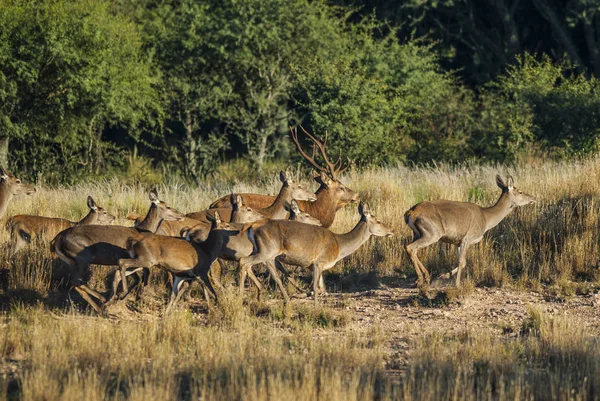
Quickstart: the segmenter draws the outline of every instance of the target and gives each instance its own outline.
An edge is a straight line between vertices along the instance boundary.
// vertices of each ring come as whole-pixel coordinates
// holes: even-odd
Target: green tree
[[[148,59],[141,52],[142,43],[137,27],[126,18],[113,12],[109,3],[101,0],[71,1],[67,0],[29,1],[0,0],[0,139],[0,155],[29,175],[44,175],[48,178],[66,179],[89,172],[97,173],[107,166],[116,149],[101,138],[106,125],[123,125],[132,133],[140,122],[151,116],[159,120],[161,109],[154,86],[157,82]]]

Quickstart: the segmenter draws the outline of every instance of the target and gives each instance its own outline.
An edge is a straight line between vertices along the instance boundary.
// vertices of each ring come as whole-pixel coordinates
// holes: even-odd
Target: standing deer
[[[68,228],[78,225],[88,225],[95,224],[99,225],[110,224],[114,222],[115,216],[111,215],[103,208],[97,205],[91,196],[87,197],[87,205],[91,211],[78,222],[73,222],[65,219],[28,215],[17,215],[10,218],[7,224],[7,228],[11,233],[11,238],[12,256],[34,240],[41,239],[48,241],[54,238],[60,232]]]
[[[320,141],[311,134],[302,128],[303,132],[313,142],[312,156],[309,156],[303,149],[298,138],[297,131],[291,129],[292,138],[300,153],[304,159],[320,172],[312,177],[321,185],[315,194],[317,199],[313,202],[308,202],[298,201],[299,209],[319,219],[324,227],[328,228],[332,225],[337,211],[348,203],[355,202],[359,200],[358,194],[345,186],[338,179],[339,175],[349,167],[342,167],[343,161],[340,159],[333,163],[329,159],[327,155],[327,132],[324,141]],[[258,209],[262,208],[274,199],[274,197],[265,195],[255,194],[241,194],[249,206]],[[221,208],[232,207],[229,203],[229,197],[226,196],[212,203],[210,208]],[[318,150],[324,161],[325,167],[316,162],[315,157]]]
[[[104,296],[88,287],[84,282],[84,278],[89,271],[89,264],[108,265],[118,265],[120,259],[129,258],[127,246],[129,238],[136,236],[142,232],[154,233],[163,220],[176,220],[182,218],[183,214],[167,205],[164,201],[160,201],[155,188],[149,195],[151,205],[145,219],[136,227],[84,225],[72,227],[58,234],[51,244],[51,251],[71,267],[71,283],[75,289],[90,305],[97,313],[102,314],[102,310],[91,297],[91,295],[103,303],[107,301]],[[124,288],[127,288],[127,280],[123,277]]]
[[[354,252],[372,236],[393,236],[393,232],[370,214],[368,206],[360,202],[359,209],[361,219],[350,232],[343,234],[336,234],[323,227],[314,226],[292,221],[272,220],[263,224],[257,223],[250,224],[247,230],[247,235],[254,248],[252,255],[241,258],[240,263],[240,291],[243,291],[243,285],[247,272],[255,265],[259,263],[274,263],[279,265],[283,262],[297,266],[311,269],[313,273],[313,286],[315,306],[318,305],[319,282],[323,272],[331,268],[340,260]]]
[[[203,227],[205,235],[204,240],[208,235],[211,225],[210,219],[213,219],[214,211],[210,213],[198,215],[203,220],[194,219],[189,217],[185,217],[180,220],[173,220],[169,221],[163,220],[155,234],[170,236],[186,236],[181,232],[186,232],[188,228],[194,227],[198,232]],[[266,218],[262,214],[243,204],[243,201],[240,195],[231,194],[233,207],[228,214],[231,223],[249,223]],[[133,214],[126,216],[130,220],[135,220],[136,226],[143,221],[143,217]]]
[[[298,201],[308,201],[309,203],[317,200],[317,196],[309,191],[303,188],[303,186],[296,182],[285,171],[280,171],[280,180],[282,184],[281,188],[277,196],[269,207],[258,209],[248,205],[248,201],[246,197],[242,196],[247,206],[255,210],[266,218],[271,219],[286,219],[288,216],[288,210],[290,206],[290,202],[294,199]],[[207,215],[214,215],[215,210],[218,210],[222,220],[230,221],[232,210],[231,208],[218,208],[216,209],[209,209],[199,212],[188,213],[186,216],[200,221],[209,222]]]
[[[27,195],[31,195],[36,192],[35,186],[22,183],[20,179],[9,173],[0,167],[0,218],[4,216],[8,205],[13,196]]]
[[[509,176],[507,186],[498,174],[495,181],[502,192],[497,202],[491,207],[483,208],[473,203],[442,200],[436,201],[424,201],[414,206],[405,213],[405,222],[412,230],[414,234],[414,240],[405,247],[418,276],[417,286],[429,286],[430,276],[426,268],[416,255],[418,250],[440,241],[453,244],[458,246],[459,254],[458,267],[453,270],[450,275],[440,276],[446,278],[456,274],[456,286],[460,285],[461,272],[464,267],[468,248],[481,240],[486,232],[497,225],[516,207],[535,203],[536,198],[517,189],[514,185],[513,178]]]

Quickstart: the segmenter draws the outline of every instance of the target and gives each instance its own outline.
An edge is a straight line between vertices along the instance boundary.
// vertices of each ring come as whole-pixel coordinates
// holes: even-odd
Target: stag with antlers
[[[318,219],[325,228],[330,227],[333,223],[336,211],[351,202],[357,202],[359,198],[358,193],[346,187],[339,181],[339,177],[350,165],[349,160],[345,167],[341,155],[336,162],[331,162],[327,154],[327,148],[328,132],[322,142],[302,127],[300,127],[305,136],[312,142],[312,157],[305,152],[299,140],[297,129],[290,128],[291,137],[302,157],[319,172],[312,178],[321,185],[315,193],[317,198],[315,202],[297,201],[300,210]],[[266,195],[246,193],[242,195],[247,205],[256,209],[263,208],[273,203],[275,197]],[[229,194],[212,203],[210,207],[215,208],[231,207]],[[319,164],[315,159],[318,153],[322,156],[325,165]]]

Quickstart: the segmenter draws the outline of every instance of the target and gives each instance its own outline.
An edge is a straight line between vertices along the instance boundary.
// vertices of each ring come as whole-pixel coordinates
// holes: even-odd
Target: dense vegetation
[[[0,164],[9,166],[25,177],[49,182],[74,181],[88,176],[123,174],[146,180],[150,172],[167,171],[192,181],[209,174],[224,160],[243,158],[260,169],[268,160],[289,159],[291,147],[287,138],[288,126],[300,124],[319,134],[329,131],[333,152],[342,151],[360,166],[414,162],[455,161],[482,158],[492,161],[508,161],[533,150],[558,156],[596,151],[600,101],[597,76],[600,66],[597,42],[598,1],[571,0],[562,5],[548,0],[488,0],[484,6],[473,0],[409,1],[400,6],[392,1],[337,2],[298,0],[154,0],[109,2],[104,0],[0,0]]]

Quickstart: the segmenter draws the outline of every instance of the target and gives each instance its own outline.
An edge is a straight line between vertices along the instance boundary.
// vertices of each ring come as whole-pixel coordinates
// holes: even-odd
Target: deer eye
[[[20,184],[22,182],[20,181],[22,180],[18,179],[17,178],[16,183]]]
[[[105,211],[102,213],[105,215],[108,213]]]

